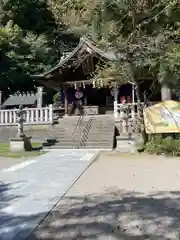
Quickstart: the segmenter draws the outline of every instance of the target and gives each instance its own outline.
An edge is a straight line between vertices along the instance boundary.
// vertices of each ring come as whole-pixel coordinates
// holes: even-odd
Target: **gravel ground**
[[[37,239],[50,240],[57,239],[68,240],[93,239],[104,240],[108,239],[113,240],[125,239],[129,240],[160,239],[180,239],[180,159],[160,157],[144,155],[123,155],[112,153],[103,153],[99,158],[83,175],[70,190],[63,200],[59,202],[53,211],[33,233],[29,239],[32,240]]]

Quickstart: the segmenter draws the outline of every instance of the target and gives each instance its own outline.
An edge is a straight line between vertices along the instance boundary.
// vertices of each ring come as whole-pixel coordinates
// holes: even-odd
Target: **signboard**
[[[161,102],[150,107],[145,108],[143,112],[146,133],[150,134],[161,133],[175,133],[180,132],[180,102],[170,100],[166,100],[168,101]]]

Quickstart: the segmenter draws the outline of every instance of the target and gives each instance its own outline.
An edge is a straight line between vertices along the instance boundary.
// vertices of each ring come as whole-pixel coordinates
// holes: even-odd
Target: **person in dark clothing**
[[[83,110],[83,101],[84,95],[81,89],[79,88],[78,87],[75,93],[75,108],[79,109],[80,114],[82,114]]]

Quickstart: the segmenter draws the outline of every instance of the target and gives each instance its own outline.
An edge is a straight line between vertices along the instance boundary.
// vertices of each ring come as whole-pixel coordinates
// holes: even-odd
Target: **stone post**
[[[42,108],[43,100],[43,87],[37,87],[37,106],[38,108]]]
[[[124,103],[123,102],[121,115],[122,127],[122,132],[123,134],[127,134],[128,132],[129,123],[128,119],[129,121],[128,116],[128,106]]]
[[[119,116],[118,109],[118,94],[117,83],[115,83],[114,88],[114,119],[117,120]]]
[[[67,90],[67,86],[64,86],[64,98],[65,112],[65,116],[68,116],[68,101]]]

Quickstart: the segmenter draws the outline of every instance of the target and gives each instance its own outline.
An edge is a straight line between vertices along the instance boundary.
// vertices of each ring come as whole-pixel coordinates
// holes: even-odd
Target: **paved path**
[[[95,240],[143,240],[147,239],[152,240],[180,240],[180,159],[160,157],[144,155],[116,155],[112,153],[101,154],[101,156],[81,177],[66,195],[59,203],[54,210],[31,236],[30,240],[38,239],[39,240]]]
[[[26,239],[29,234],[45,216],[47,213],[53,206],[64,194],[75,181],[89,165],[98,152],[97,151],[57,150],[35,158],[31,160],[4,169],[0,171],[0,239],[5,240],[18,239],[16,240]]]

